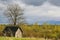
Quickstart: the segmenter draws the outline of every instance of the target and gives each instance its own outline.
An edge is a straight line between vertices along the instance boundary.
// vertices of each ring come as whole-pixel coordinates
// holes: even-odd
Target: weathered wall
[[[15,34],[15,37],[20,38],[22,37],[22,33],[20,29],[18,27],[18,29]]]

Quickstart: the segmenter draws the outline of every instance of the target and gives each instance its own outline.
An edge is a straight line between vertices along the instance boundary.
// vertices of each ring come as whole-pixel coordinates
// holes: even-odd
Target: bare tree
[[[8,18],[9,22],[13,24],[14,25],[15,25],[24,21],[23,12],[23,11],[19,5],[17,4],[10,4],[9,6],[8,4],[6,11],[5,9],[4,15]]]

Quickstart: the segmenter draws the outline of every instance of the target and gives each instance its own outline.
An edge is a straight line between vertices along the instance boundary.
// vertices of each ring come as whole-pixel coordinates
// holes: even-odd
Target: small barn
[[[16,26],[6,26],[4,30],[3,31],[3,35],[9,37],[17,37],[21,38],[22,36],[23,31],[22,30],[20,27]]]

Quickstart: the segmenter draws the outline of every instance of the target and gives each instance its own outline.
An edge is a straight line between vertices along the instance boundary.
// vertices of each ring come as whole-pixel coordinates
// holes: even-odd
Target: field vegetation
[[[47,23],[44,23],[44,24],[40,25],[38,23],[35,23],[30,25],[29,24],[20,24],[19,27],[21,27],[23,31],[23,38],[22,38],[24,40],[24,37],[26,37],[28,39],[28,38],[44,38],[44,39],[54,39],[57,40],[57,39],[60,39],[60,25],[56,25],[55,23],[54,25],[48,24]],[[1,36],[0,39],[3,39],[4,37],[2,37],[2,35],[3,33],[2,32],[4,29],[6,25],[5,24],[0,24],[0,36]],[[18,40],[19,40],[19,37]],[[2,38],[1,37],[2,37]],[[14,38],[13,38],[14,39]],[[32,40],[32,39],[31,39]]]

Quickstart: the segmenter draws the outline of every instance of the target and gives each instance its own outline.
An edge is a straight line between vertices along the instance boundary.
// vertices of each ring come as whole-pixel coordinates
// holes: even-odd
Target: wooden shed
[[[4,30],[3,29],[3,34],[4,36],[13,37],[17,37],[21,38],[22,36],[23,31],[22,30],[20,27],[16,26],[6,26]]]

